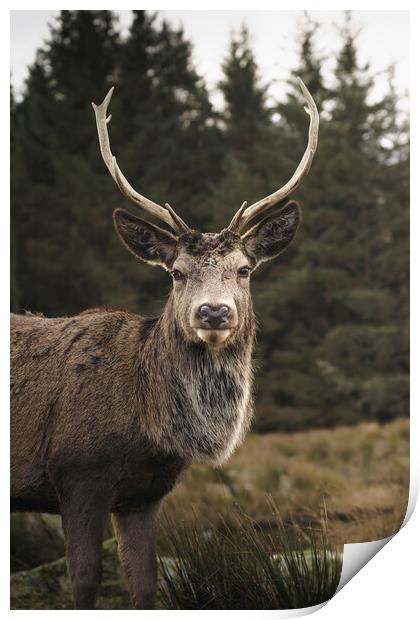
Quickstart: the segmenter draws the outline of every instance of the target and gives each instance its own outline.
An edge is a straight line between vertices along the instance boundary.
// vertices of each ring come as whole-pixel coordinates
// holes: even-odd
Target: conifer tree
[[[335,410],[337,416],[346,415],[346,404],[360,418],[370,416],[385,420],[403,414],[407,406],[407,377],[393,358],[403,358],[406,347],[404,343],[404,328],[396,317],[394,293],[375,272],[375,262],[380,254],[387,249],[382,230],[384,223],[388,228],[395,208],[391,205],[386,180],[393,168],[393,154],[385,155],[383,144],[391,128],[390,119],[396,119],[395,97],[391,93],[378,102],[371,102],[371,93],[374,82],[369,66],[360,66],[357,56],[356,40],[349,13],[342,31],[343,45],[337,60],[335,76],[336,82],[332,92],[333,107],[331,120],[327,127],[328,139],[325,156],[329,164],[329,177],[326,187],[325,201],[331,214],[330,229],[321,236],[326,240],[333,239],[334,245],[330,243],[331,251],[325,253],[324,262],[341,270],[340,289],[335,292],[335,319],[330,325],[319,347],[319,356],[327,365],[326,372],[335,392]],[[397,207],[402,218],[408,204],[400,201]],[[405,278],[406,266],[401,265],[400,277]],[[401,179],[399,185],[403,193],[405,181]],[[389,388],[399,395],[395,399],[389,392]]]
[[[229,150],[234,154],[236,158],[245,163],[250,172],[258,173],[260,169],[260,162],[258,156],[258,149],[264,131],[269,124],[269,112],[267,106],[267,87],[261,83],[255,58],[251,47],[249,31],[244,25],[239,33],[231,38],[229,53],[222,65],[224,76],[219,86],[224,97],[225,106],[226,138]]]
[[[23,100],[14,105],[11,121],[12,148],[11,153],[11,211],[12,233],[12,267],[15,285],[12,290],[12,306],[15,310],[24,309],[42,310],[44,301],[50,310],[48,288],[59,286],[59,282],[54,279],[60,262],[54,248],[54,235],[63,231],[64,226],[60,219],[50,217],[55,208],[56,178],[53,157],[54,134],[52,130],[52,116],[50,90],[42,57],[39,53],[30,71],[26,84],[26,90]]]
[[[298,243],[283,259],[284,273],[275,281],[269,272],[261,281],[256,281],[256,298],[264,328],[260,344],[263,371],[260,376],[260,392],[263,396],[262,413],[258,423],[260,428],[276,427],[291,428],[298,424],[333,424],[359,420],[370,416],[384,420],[407,413],[408,380],[407,329],[404,323],[408,308],[407,292],[407,147],[397,117],[396,96],[391,92],[378,102],[371,103],[371,93],[374,81],[368,66],[360,66],[357,57],[356,38],[348,15],[342,33],[343,46],[337,60],[335,84],[329,91],[323,86],[319,64],[310,57],[314,46],[308,44],[315,31],[304,31],[298,70],[313,87],[313,94],[319,107],[327,100],[332,113],[321,118],[319,146],[311,172],[298,196],[302,196],[303,218]],[[298,104],[293,94],[280,108],[282,112],[280,131],[293,142]],[[392,285],[383,268],[385,264],[394,276]],[[315,73],[314,77],[306,70],[310,67]],[[398,262],[392,266],[391,255]],[[301,125],[306,133],[307,123]]]
[[[318,257],[322,252],[322,244],[314,231],[319,227],[315,219],[323,216],[319,213],[323,186],[319,179],[319,171],[322,167],[323,135],[323,123],[321,119],[321,124],[318,149],[311,170],[302,187],[293,197],[301,202],[303,219],[296,241],[280,259],[278,264],[268,264],[256,276],[253,283],[256,310],[260,320],[262,337],[259,338],[259,357],[262,370],[258,377],[258,392],[261,404],[261,415],[257,420],[257,429],[281,428],[286,430],[302,423],[307,423],[318,414],[323,396],[318,370],[311,358],[314,341],[312,334],[318,334],[325,329],[324,294],[316,268]],[[303,109],[301,92],[296,77],[301,77],[310,89],[321,115],[326,97],[326,90],[321,73],[321,60],[314,44],[318,26],[307,15],[298,39],[299,53],[297,66],[292,72],[287,84],[288,88],[286,100],[273,106],[273,132],[275,143],[271,150],[271,159],[267,165],[270,193],[290,178],[303,154],[307,142],[308,118]],[[299,419],[295,418],[299,410]]]
[[[101,282],[104,271],[102,256],[108,234],[105,233],[106,197],[101,191],[102,169],[99,177],[94,174],[91,161],[97,161],[97,149],[90,100],[98,100],[114,68],[117,38],[112,15],[106,11],[62,11],[51,29],[50,39],[38,52],[36,62],[30,70],[23,99],[19,109],[19,145],[14,161],[15,167],[14,180],[25,178],[25,184],[19,184],[15,193],[14,208],[18,222],[17,267],[21,274],[22,307],[51,314],[70,313],[102,302]]]
[[[222,65],[223,77],[218,86],[224,98],[223,121],[223,175],[220,184],[213,188],[210,200],[212,207],[212,228],[216,230],[227,225],[236,209],[246,200],[252,202],[268,192],[267,180],[268,176],[267,163],[273,155],[270,112],[267,100],[267,86],[261,82],[256,61],[251,46],[250,36],[247,28],[243,26],[239,33],[232,33],[228,54]]]

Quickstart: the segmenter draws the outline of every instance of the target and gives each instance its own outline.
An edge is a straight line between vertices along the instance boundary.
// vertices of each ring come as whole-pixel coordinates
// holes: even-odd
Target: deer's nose
[[[208,329],[218,329],[223,327],[228,321],[230,312],[230,308],[226,305],[216,305],[203,304],[199,308],[197,313],[200,320],[204,327]]]

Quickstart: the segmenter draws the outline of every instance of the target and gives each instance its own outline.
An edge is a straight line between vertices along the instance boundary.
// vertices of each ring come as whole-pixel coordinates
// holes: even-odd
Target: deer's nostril
[[[208,304],[203,304],[198,310],[198,315],[204,325],[211,328],[216,329],[227,322],[228,317],[230,310],[229,306],[224,305],[212,306]]]
[[[211,314],[211,310],[210,306],[206,305],[201,305],[198,311],[199,318],[205,319]]]

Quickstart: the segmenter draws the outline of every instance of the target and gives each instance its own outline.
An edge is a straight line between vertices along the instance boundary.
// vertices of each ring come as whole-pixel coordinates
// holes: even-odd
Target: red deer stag
[[[107,109],[114,89],[110,89],[101,106],[93,104],[102,158],[121,192],[138,206],[166,224],[170,231],[140,219],[123,209],[114,210],[114,226],[124,246],[139,259],[168,270],[174,285],[161,316],[150,319],[122,310],[92,309],[75,316],[50,319],[29,314],[12,316],[12,364],[11,481],[12,510],[59,513],[62,517],[68,567],[76,609],[93,609],[101,577],[102,536],[108,513],[112,513],[121,560],[125,569],[134,608],[152,608],[154,604],[157,566],[155,544],[160,503],[194,459],[220,465],[231,455],[249,427],[252,413],[252,354],[255,326],[250,289],[250,275],[260,264],[280,254],[292,241],[300,221],[299,205],[292,201],[241,234],[252,220],[283,200],[300,185],[310,168],[317,145],[319,119],[316,105],[304,84],[300,81],[310,120],[307,150],[291,179],[277,191],[248,207],[244,202],[227,227],[219,233],[201,233],[189,228],[167,203],[164,208],[136,192],[123,175],[109,146]]]

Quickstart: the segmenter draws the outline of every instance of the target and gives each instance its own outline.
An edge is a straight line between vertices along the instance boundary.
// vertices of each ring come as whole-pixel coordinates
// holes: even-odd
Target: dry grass
[[[330,538],[337,544],[368,541],[389,536],[398,529],[404,517],[407,505],[409,481],[409,419],[399,419],[385,426],[374,423],[366,423],[356,426],[288,434],[250,435],[225,467],[215,470],[203,465],[194,465],[184,480],[166,501],[166,510],[180,522],[187,523],[193,513],[217,524],[221,515],[228,515],[236,505],[259,521],[262,527],[269,528],[271,517],[266,498],[271,497],[277,506],[284,521],[305,526],[317,523],[324,504],[329,518]]]
[[[372,423],[349,427],[289,434],[250,435],[226,466],[218,470],[202,465],[194,465],[176,490],[168,496],[159,541],[159,555],[165,557],[160,566],[160,605],[168,609],[277,609],[313,605],[329,598],[334,594],[341,571],[341,545],[346,542],[361,542],[387,537],[397,530],[405,516],[409,484],[409,420],[401,419],[384,426]],[[70,606],[68,583],[65,577],[65,561],[61,560],[27,573],[18,573],[12,582],[12,608],[31,609],[62,609]],[[128,598],[120,578],[120,569],[115,552],[115,540],[105,544],[104,580],[99,607],[105,609],[128,609]]]

